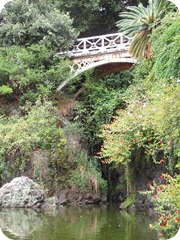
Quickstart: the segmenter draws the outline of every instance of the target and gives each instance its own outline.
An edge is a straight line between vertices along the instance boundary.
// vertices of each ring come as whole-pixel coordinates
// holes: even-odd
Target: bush
[[[82,151],[80,155],[79,154],[79,158],[75,159],[75,161],[77,165],[75,169],[71,172],[70,178],[68,181],[69,186],[75,185],[76,186],[83,192],[94,192],[96,193],[100,191],[105,193],[107,190],[107,184],[105,180],[101,178],[101,173],[97,170],[92,161],[89,161],[86,152],[85,152]]]
[[[164,174],[160,177],[161,183],[160,185],[157,185],[154,181],[153,184],[149,184],[150,190],[141,193],[149,196],[154,205],[154,207],[156,211],[159,216],[158,220],[155,224],[151,224],[148,226],[152,229],[156,229],[162,232],[162,238],[160,239],[168,239],[174,237],[179,229],[180,225],[180,215],[179,211],[180,207],[180,203],[179,199],[180,193],[180,176],[176,175],[175,177],[171,177],[171,176],[167,174]]]
[[[12,88],[11,88],[7,85],[3,85],[1,86],[0,87],[0,95],[8,95],[12,94],[13,91]]]
[[[161,27],[157,27],[152,36],[153,41],[152,44],[155,49],[152,61],[143,60],[134,70],[134,83],[129,86],[121,99],[124,103],[124,107],[117,111],[117,115],[109,124],[105,124],[100,135],[104,139],[99,156],[105,161],[109,163],[113,162],[125,165],[125,172],[127,183],[127,192],[132,195],[133,191],[132,186],[134,175],[137,171],[141,172],[148,161],[153,161],[157,164],[165,163],[168,167],[168,170],[173,174],[175,165],[179,163],[180,149],[180,97],[180,87],[178,78],[179,51],[178,52],[179,30],[177,24],[179,20],[179,15],[171,18],[172,22],[166,19],[166,24]],[[164,64],[164,55],[172,70],[166,71],[167,67]],[[171,46],[173,51],[173,55],[167,52],[171,50]],[[159,39],[159,32],[163,33]],[[163,158],[159,158],[160,154]]]
[[[121,204],[121,208],[124,209],[126,209],[134,204],[135,204],[136,200],[136,198],[133,194],[132,196],[130,196]]]
[[[46,97],[52,95],[52,93],[59,85],[70,73],[68,65],[68,61],[64,61],[58,57],[52,57],[55,53],[44,45],[33,44],[27,48],[19,46],[11,46],[7,48],[1,48],[0,55],[0,83],[4,86],[1,90],[9,93],[12,91],[8,88],[13,88],[13,96],[16,100],[20,97],[21,104],[25,104],[27,100],[35,103],[39,95]]]
[[[0,164],[1,180],[3,181],[21,174],[28,170],[31,158],[31,154],[33,150],[40,149],[49,151],[50,156],[56,153],[59,156],[54,160],[57,165],[61,158],[62,160],[64,157],[64,149],[66,142],[62,135],[62,131],[57,125],[57,118],[55,112],[55,110],[50,102],[38,100],[33,107],[29,102],[22,110],[27,114],[23,116],[14,116],[7,119],[1,116],[0,121]],[[53,162],[53,158],[49,160]]]

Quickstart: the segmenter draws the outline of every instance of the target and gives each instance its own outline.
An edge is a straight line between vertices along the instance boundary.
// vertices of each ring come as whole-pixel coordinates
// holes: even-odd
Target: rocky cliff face
[[[57,193],[57,197],[45,198],[45,194],[40,185],[37,184],[27,177],[20,177],[14,178],[11,182],[4,185],[0,188],[0,208],[55,208],[59,205],[72,205],[85,204],[106,203],[106,195],[101,194],[100,192],[93,193],[81,193],[78,188],[74,189],[75,190],[69,189],[63,190]]]
[[[107,199],[106,194],[102,194],[100,191],[96,192],[90,192],[82,193],[77,187],[74,189],[69,189],[63,190],[58,193],[57,194],[59,200],[59,204],[62,205],[76,205],[93,204],[103,204],[107,202]]]
[[[167,171],[165,164],[157,165],[159,164],[154,164],[153,162],[149,162],[144,168],[145,169],[139,170],[139,168],[135,174],[134,172],[135,198],[135,203],[133,203],[133,210],[144,211],[148,211],[150,214],[155,212],[153,210],[153,205],[151,201],[149,199],[147,195],[142,195],[140,192],[148,189],[148,185],[153,183],[151,182],[155,181],[158,184],[160,184],[160,177],[162,173],[166,173]],[[125,182],[123,169],[119,168],[113,168],[109,174],[110,175],[109,180],[110,185],[109,183],[111,189],[109,189],[109,200],[112,202],[118,203],[120,208],[121,208],[122,203],[126,200],[127,195],[126,186],[126,182]],[[130,206],[129,210],[132,207]]]

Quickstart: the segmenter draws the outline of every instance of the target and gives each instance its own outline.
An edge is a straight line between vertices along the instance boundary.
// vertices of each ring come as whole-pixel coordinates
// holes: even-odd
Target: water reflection
[[[149,223],[152,223],[153,219],[143,214],[132,214],[125,212],[120,212],[114,207],[108,207],[104,206],[98,207],[88,206],[90,207],[62,207],[58,209],[51,209],[44,211],[37,211],[30,209],[0,209],[0,226],[6,236],[13,239],[28,240],[119,240],[117,239],[124,240],[156,240],[157,236],[156,232],[152,232],[148,230]]]

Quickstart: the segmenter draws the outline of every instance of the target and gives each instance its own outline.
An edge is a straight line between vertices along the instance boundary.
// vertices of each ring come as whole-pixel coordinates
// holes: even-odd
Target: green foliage
[[[130,47],[130,51],[133,57],[138,58],[143,58],[145,55],[149,60],[150,56],[150,46],[149,44],[152,31],[164,16],[165,13],[169,7],[171,5],[169,1],[165,0],[149,0],[149,3],[147,7],[144,7],[140,2],[138,6],[133,6],[128,8],[129,11],[122,12],[119,16],[123,19],[117,22],[117,25],[120,31],[122,31],[126,34],[128,34],[134,38]]]
[[[0,17],[1,21],[0,36],[0,46],[6,46],[15,45],[28,46],[32,44],[41,44],[45,45],[49,49],[56,49],[60,50],[66,49],[70,46],[77,35],[72,27],[72,21],[68,14],[62,13],[52,4],[47,4],[46,1],[37,2],[23,1],[19,0],[15,0],[6,5],[6,10],[1,13]]]
[[[73,25],[80,33],[81,37],[94,36],[104,34],[108,34],[117,31],[116,22],[119,18],[119,12],[123,11],[127,7],[133,5],[137,5],[140,1],[146,4],[147,0],[129,0],[124,2],[117,0],[91,0],[87,1],[69,0],[52,0],[48,1],[54,3],[58,9],[65,12],[69,12],[71,18],[74,19]]]
[[[179,64],[180,60],[180,24],[179,26],[180,17],[179,13],[170,13],[172,14],[168,14],[162,21],[162,24],[156,29],[153,32],[152,42],[153,42],[152,46],[152,50],[154,54],[156,57],[156,61],[153,67],[153,72],[159,77],[163,77],[167,79],[172,79],[179,78],[180,74]],[[171,19],[171,21],[168,20]]]
[[[145,103],[141,103],[139,99],[134,99],[134,103],[131,103],[126,110],[122,110],[118,112],[118,115],[113,122],[105,126],[102,135],[105,139],[105,143],[102,148],[102,154],[104,158],[109,158],[109,162],[114,162],[121,163],[126,165],[134,158],[134,154],[138,151],[142,150],[150,156],[154,156],[154,150],[158,148],[158,142],[155,140],[156,138],[153,133],[152,125],[151,124],[146,116],[142,115],[141,109]]]
[[[158,99],[154,99],[154,101],[148,110],[151,112],[151,121],[154,127],[159,134],[161,138],[162,140],[163,138],[163,149],[169,160],[169,170],[173,171],[176,161],[180,156],[180,114],[179,116],[180,108],[180,97],[179,99],[180,91],[180,87],[178,83],[174,83],[170,84],[167,84],[163,87],[162,92],[158,92]],[[153,110],[156,109],[156,111]]]
[[[66,138],[70,139],[74,137],[72,136],[74,136],[79,139],[83,140],[84,134],[84,130],[81,125],[77,122],[73,122],[75,123],[69,123],[63,127],[63,131],[65,136],[66,136]]]
[[[103,178],[102,180],[101,174],[96,168],[93,163],[93,161],[89,161],[86,153],[84,152],[82,152],[78,159],[76,159],[77,168],[71,172],[70,178],[68,181],[69,186],[75,185],[76,186],[83,192],[92,192],[96,193],[100,191],[105,193],[107,190],[107,184],[105,180]]]
[[[100,131],[103,124],[111,121],[113,116],[118,108],[124,107],[124,101],[120,98],[123,93],[127,87],[131,82],[132,74],[128,71],[126,72],[119,73],[117,74],[113,74],[95,82],[90,78],[84,83],[85,90],[79,98],[79,103],[77,115],[76,119],[81,122],[85,131],[85,135],[91,147],[91,153],[93,154],[98,146],[102,140],[97,135]]]
[[[0,85],[0,95],[7,95],[12,94],[13,91],[11,87],[10,89],[10,87],[6,85],[2,85],[1,87]]]
[[[0,32],[0,84],[9,86],[12,90],[12,100],[20,100],[21,104],[24,104],[26,100],[33,102],[37,100],[38,96],[49,97],[52,93],[59,85],[70,74],[70,70],[68,66],[69,61],[64,61],[58,53],[59,51],[63,51],[72,46],[73,43],[77,36],[77,33],[72,26],[72,21],[68,14],[62,13],[56,8],[54,3],[50,2],[48,5],[46,1],[29,1],[15,0],[9,2],[6,6],[4,11],[0,12],[0,21],[1,25]]]
[[[101,174],[97,168],[95,159],[90,160],[87,154],[87,151],[83,149],[81,145],[83,144],[84,138],[84,130],[80,124],[76,122],[77,123],[67,123],[63,128],[63,135],[67,141],[67,145],[65,149],[66,155],[65,160],[60,161],[60,170],[59,181],[63,187],[69,187],[73,190],[74,188],[82,192],[106,192],[107,188],[106,181],[102,179]]]
[[[63,1],[65,0],[58,0],[57,2],[56,0],[56,5],[59,9],[70,13],[70,17],[74,19],[73,26],[80,31],[81,35],[85,36],[85,37],[89,36],[105,34],[116,31],[116,26],[115,24],[118,18],[119,11],[123,10],[124,5],[125,4],[117,0],[108,0],[110,1],[102,0],[98,0],[80,1],[74,0],[76,1],[69,0]]]
[[[70,74],[68,63],[65,61],[60,61],[59,57],[54,57],[54,52],[47,49],[46,45],[39,45],[35,44],[37,45],[32,45],[26,48],[18,46],[13,46],[6,48],[2,48],[0,54],[0,82],[4,85],[9,85],[9,87],[13,89],[13,95],[15,99],[20,98],[22,103],[23,103],[27,100],[34,102],[36,101],[39,95],[46,97],[53,93],[51,91],[55,90],[61,81]]]
[[[27,170],[30,163],[31,157],[32,152],[36,149],[48,150],[51,155],[55,153],[58,154],[57,162],[64,157],[63,149],[64,149],[66,142],[62,135],[62,131],[57,125],[57,118],[55,114],[55,110],[50,102],[41,102],[39,99],[34,106],[28,103],[23,109],[28,115],[22,116],[14,116],[8,119],[8,121],[3,117],[1,117],[0,122],[0,164],[1,180],[5,180],[11,177],[19,175],[20,173],[23,174]]]
[[[123,209],[126,209],[134,204],[135,204],[136,200],[136,198],[133,194],[133,196],[129,196],[121,205],[122,210]]]
[[[130,194],[133,192],[133,182],[136,176],[137,168],[140,173],[148,161],[153,161],[157,164],[167,164],[169,171],[174,172],[175,166],[179,164],[180,138],[180,124],[180,107],[180,89],[179,82],[172,78],[170,80],[165,71],[157,72],[155,67],[158,66],[160,60],[159,53],[154,53],[154,58],[150,61],[144,60],[136,67],[133,73],[135,78],[134,84],[127,89],[122,99],[124,102],[124,108],[119,110],[111,123],[104,125],[101,136],[105,139],[101,149],[100,156],[105,161],[110,163],[113,162],[124,165],[127,184],[127,193]],[[179,31],[175,29],[178,17],[172,17],[170,26],[165,29],[162,35],[162,38],[156,38],[156,43],[151,43],[157,46],[161,46],[163,35],[168,37],[169,41],[165,38],[167,43],[171,42],[171,46],[177,46],[177,39],[179,36]],[[169,61],[177,64],[175,51],[173,56],[169,54]],[[156,36],[158,31],[162,31],[160,26],[153,34],[152,40]],[[170,76],[177,76],[177,69],[174,68]],[[160,151],[161,153],[161,158],[158,158]]]
[[[171,177],[171,176],[167,174],[163,174],[160,178],[162,182],[159,186],[154,181],[153,184],[149,184],[150,190],[141,193],[148,195],[153,203],[156,210],[159,216],[159,217],[158,221],[154,224],[149,225],[150,229],[154,229],[159,230],[163,232],[162,237],[162,239],[168,239],[174,237],[179,229],[180,225],[180,216],[179,212],[180,204],[179,200],[180,190],[180,176],[178,175],[174,177]]]
[[[135,88],[127,92],[128,96],[123,100],[129,101],[126,109],[119,110],[118,114],[110,124],[105,125],[101,136],[105,139],[101,149],[101,157],[105,158],[109,162],[114,162],[123,164],[127,167],[129,166],[135,170],[137,167],[141,170],[148,160],[152,160],[156,163],[162,164],[165,161],[169,166],[169,170],[173,171],[176,164],[179,160],[180,143],[179,140],[180,118],[179,111],[180,101],[179,97],[180,93],[180,87],[178,83],[170,84],[159,81],[158,83],[154,84],[153,88],[145,94]],[[163,150],[164,157],[157,162],[157,153]],[[131,184],[129,178],[127,178],[127,184]],[[133,175],[131,174],[131,180]]]

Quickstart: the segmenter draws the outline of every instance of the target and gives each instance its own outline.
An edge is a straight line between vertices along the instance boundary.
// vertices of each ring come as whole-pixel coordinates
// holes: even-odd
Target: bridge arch
[[[137,60],[133,59],[129,52],[129,47],[133,39],[126,36],[121,33],[117,33],[115,34],[111,34],[99,36],[78,39],[73,49],[65,53],[58,53],[70,58],[71,62],[71,67],[70,65],[71,72],[71,76],[62,83],[57,89],[58,91],[62,89],[69,81],[77,76],[90,69],[94,68],[96,73],[97,78],[99,78],[114,72],[129,69]]]

